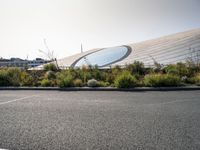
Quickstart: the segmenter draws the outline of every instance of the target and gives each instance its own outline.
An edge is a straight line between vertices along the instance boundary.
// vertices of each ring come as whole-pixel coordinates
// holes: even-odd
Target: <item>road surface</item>
[[[181,91],[159,92],[97,92],[93,91],[75,92],[45,91],[0,91],[0,148],[15,150],[36,150],[40,150],[80,149],[86,150],[103,149],[111,149],[115,150],[119,149],[152,150],[200,150],[200,91]]]

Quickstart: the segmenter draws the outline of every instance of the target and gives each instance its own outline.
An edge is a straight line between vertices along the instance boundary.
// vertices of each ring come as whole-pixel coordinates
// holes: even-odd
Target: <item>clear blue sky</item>
[[[49,46],[54,51],[56,56],[60,58],[80,52],[80,44],[83,43],[84,50],[101,47],[108,47],[137,42],[169,34],[192,29],[200,28],[200,0],[0,0],[0,57],[17,57],[26,58],[27,54],[31,58],[40,57],[44,57],[37,49],[45,49],[42,39],[46,38]]]

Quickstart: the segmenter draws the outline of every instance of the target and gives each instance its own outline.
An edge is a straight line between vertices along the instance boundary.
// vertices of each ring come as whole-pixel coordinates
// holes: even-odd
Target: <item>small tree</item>
[[[57,68],[58,71],[59,67],[58,64],[57,59],[54,55],[54,51],[49,49],[49,48],[47,44],[46,39],[44,39],[44,44],[47,50],[47,52],[44,51],[39,49],[39,52],[43,53],[47,58],[53,62],[55,62],[55,64]]]

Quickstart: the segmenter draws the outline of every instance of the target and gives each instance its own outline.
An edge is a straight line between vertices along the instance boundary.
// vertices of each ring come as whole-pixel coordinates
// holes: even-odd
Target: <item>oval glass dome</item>
[[[94,66],[96,65],[100,67],[103,67],[112,64],[121,60],[127,57],[130,53],[130,49],[128,47],[124,46],[118,46],[120,47],[107,48],[97,51],[93,53],[91,53],[82,57],[75,62],[73,66],[76,67],[80,67],[84,65],[90,65]]]

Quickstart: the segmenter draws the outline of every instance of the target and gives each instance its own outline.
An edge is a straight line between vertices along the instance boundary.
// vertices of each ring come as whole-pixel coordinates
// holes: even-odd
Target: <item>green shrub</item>
[[[95,68],[96,69],[91,70],[92,79],[93,78],[99,80],[105,80],[106,79],[106,75],[105,72]]]
[[[177,69],[179,73],[179,76],[182,76],[180,77],[185,76],[190,76],[191,75],[190,72],[189,68],[185,65],[187,64],[181,63],[177,63]]]
[[[68,70],[63,70],[63,71],[56,74],[57,78],[57,83],[59,87],[72,87],[73,85],[73,81],[75,78],[76,74],[74,69],[66,69]]]
[[[10,84],[10,83],[7,71],[5,70],[0,70],[0,86],[9,86]]]
[[[169,64],[171,65],[168,65],[164,68],[163,69],[164,73],[172,74],[179,75],[179,73],[177,69],[176,65]]]
[[[112,68],[111,69],[112,74],[117,75],[120,73],[121,73],[122,69],[120,66],[117,65]]]
[[[196,74],[195,76],[188,79],[188,82],[192,84],[200,85],[200,73]]]
[[[73,76],[71,74],[61,73],[58,77],[58,83],[59,87],[72,87],[73,85]]]
[[[50,64],[45,64],[43,67],[45,71],[57,71],[58,69],[54,63],[48,63]]]
[[[99,81],[97,84],[98,87],[107,87],[111,84],[109,82]]]
[[[44,79],[40,82],[42,87],[48,87],[52,85],[50,80],[48,79]]]
[[[18,68],[8,68],[7,71],[7,73],[9,80],[11,86],[20,86],[21,72],[22,71]]]
[[[143,63],[138,61],[134,61],[134,63],[132,64],[127,65],[126,68],[128,70],[133,74],[135,75],[136,74],[143,75],[145,72],[145,68]]]
[[[45,74],[45,78],[49,79],[49,80],[57,78],[56,77],[56,76],[55,72],[51,71],[47,71]]]
[[[164,86],[162,87],[171,86],[179,86],[181,82],[181,80],[179,76],[170,74],[148,74],[150,75],[146,75],[144,78],[144,84],[145,86],[154,87],[160,87]]]
[[[33,86],[34,82],[33,84],[34,81],[32,76],[26,72],[22,72],[21,75],[21,77],[20,82],[21,80],[20,85],[23,86]]]
[[[83,85],[83,83],[81,79],[75,79],[73,82],[73,86],[78,87],[82,87]]]
[[[154,63],[154,72],[158,72],[156,73],[161,72],[163,65],[158,62],[153,58],[154,60],[153,59]]]
[[[106,74],[106,76],[105,81],[111,84],[113,84],[115,79],[115,75],[113,74],[111,73],[113,72],[110,72]]]
[[[137,85],[137,81],[135,77],[130,74],[131,73],[126,71],[124,72],[120,75],[117,76],[114,83],[116,87],[121,88],[131,88],[136,86]]]
[[[41,86],[41,81],[44,77],[45,72],[42,70],[32,70],[27,72],[32,79],[33,81],[32,82],[32,86]]]
[[[96,87],[98,83],[97,80],[93,79],[90,80],[89,79],[87,83],[88,87]]]
[[[180,63],[176,63],[178,64],[171,64],[167,66],[164,68],[163,69],[165,73],[177,75],[181,77],[184,76],[190,76],[190,71],[188,67],[187,68],[186,64]]]
[[[198,62],[196,62],[196,63],[190,60],[189,59],[186,63],[186,65],[187,65],[191,75],[196,75],[194,74],[200,73],[200,63]]]

